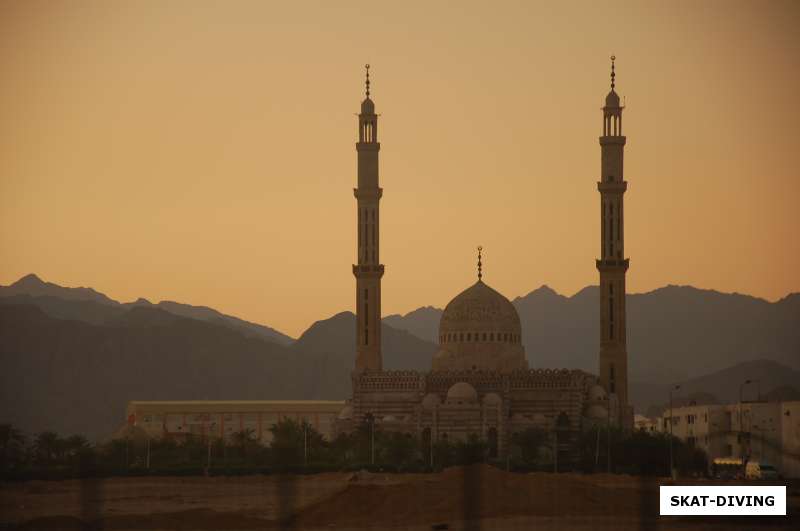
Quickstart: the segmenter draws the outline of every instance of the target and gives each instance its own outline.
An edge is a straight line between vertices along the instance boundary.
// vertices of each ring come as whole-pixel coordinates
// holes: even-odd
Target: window
[[[471,341],[471,333],[467,333],[467,340],[468,342]]]
[[[485,341],[487,340],[487,334],[484,332],[482,335],[482,340]]]

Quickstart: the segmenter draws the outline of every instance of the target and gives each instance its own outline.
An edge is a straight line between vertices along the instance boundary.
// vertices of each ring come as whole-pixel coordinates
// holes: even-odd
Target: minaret
[[[382,371],[381,338],[381,279],[384,273],[384,266],[380,263],[379,248],[379,202],[383,192],[379,185],[378,158],[380,147],[377,137],[377,118],[373,102],[370,98],[369,64],[366,64],[366,97],[362,103],[359,118],[359,139],[356,145],[358,160],[358,187],[353,190],[357,201],[357,219],[358,249],[357,264],[353,266],[353,273],[356,277],[357,353],[355,367],[356,371]]]
[[[627,187],[623,174],[623,156],[626,137],[622,135],[622,109],[619,97],[615,90],[614,56],[611,56],[611,90],[606,97],[603,109],[603,134],[599,140],[601,147],[601,180],[598,184],[601,200],[601,258],[595,262],[600,278],[600,340],[599,369],[600,383],[616,402],[616,421],[627,427],[632,420],[628,404],[628,373],[626,335],[626,296],[625,278],[629,263],[624,253],[624,218],[623,197]]]

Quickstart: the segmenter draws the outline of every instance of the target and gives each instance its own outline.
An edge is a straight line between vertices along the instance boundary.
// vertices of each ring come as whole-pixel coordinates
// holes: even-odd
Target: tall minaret
[[[353,272],[356,278],[357,352],[355,367],[356,371],[382,371],[381,338],[381,279],[384,273],[384,266],[380,263],[379,250],[379,202],[383,192],[379,186],[378,157],[380,146],[377,136],[377,118],[373,102],[370,97],[369,63],[366,67],[366,97],[362,103],[359,118],[359,140],[356,146],[358,158],[358,187],[353,190],[357,201],[357,219],[358,249],[357,264],[353,266]]]
[[[601,384],[618,405],[616,409],[617,421],[625,427],[631,422],[628,404],[628,373],[626,335],[626,293],[625,278],[629,263],[624,253],[624,219],[623,196],[627,188],[623,173],[623,157],[626,137],[622,135],[622,109],[619,97],[615,90],[614,56],[611,56],[611,90],[606,97],[603,109],[603,134],[599,140],[601,147],[601,180],[598,184],[601,200],[601,258],[595,262],[600,278],[600,337],[599,374]]]

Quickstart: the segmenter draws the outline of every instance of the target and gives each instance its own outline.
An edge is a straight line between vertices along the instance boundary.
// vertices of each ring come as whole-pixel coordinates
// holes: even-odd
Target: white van
[[[746,479],[777,479],[780,477],[776,468],[770,464],[764,463],[760,463],[756,461],[750,461],[746,464],[745,475]]]

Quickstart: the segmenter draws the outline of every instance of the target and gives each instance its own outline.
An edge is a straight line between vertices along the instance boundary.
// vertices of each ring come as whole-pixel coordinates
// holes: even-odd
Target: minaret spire
[[[614,90],[615,86],[615,55],[611,55],[610,60],[611,58],[611,89]]]
[[[477,269],[478,273],[478,281],[480,282],[482,278],[482,255],[481,253],[483,248],[480,245],[477,247],[478,255]]]
[[[365,83],[366,87],[366,97],[369,98],[370,96],[370,84],[369,73],[370,65],[366,63],[365,67],[366,75],[366,79]],[[612,86],[613,88],[613,84],[612,82]]]

